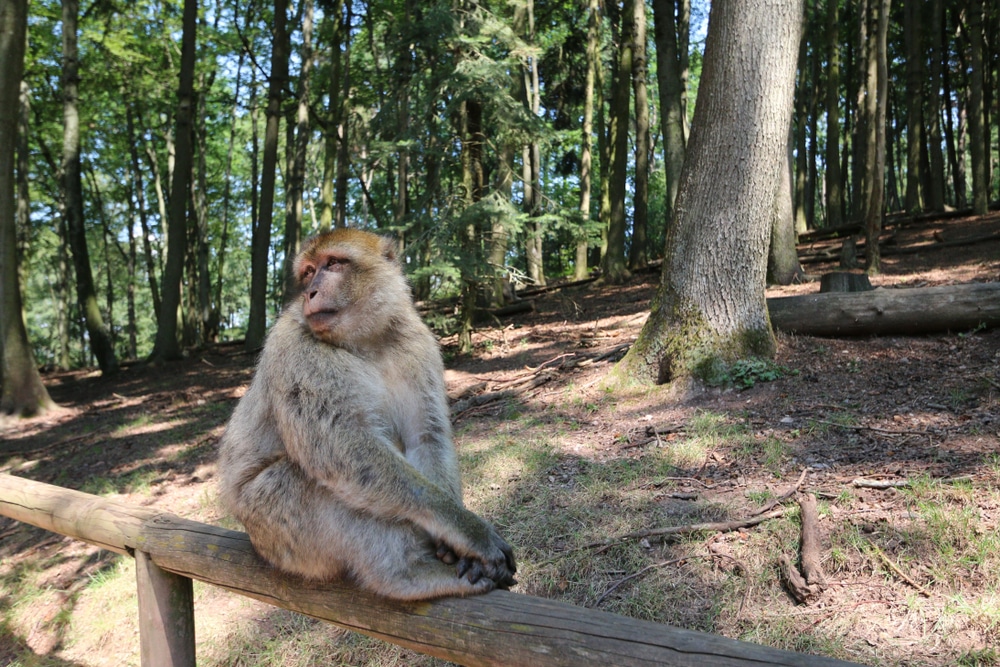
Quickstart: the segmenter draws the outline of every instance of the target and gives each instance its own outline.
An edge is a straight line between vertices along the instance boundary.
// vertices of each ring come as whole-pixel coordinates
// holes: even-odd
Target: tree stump
[[[820,293],[832,292],[860,292],[869,291],[874,289],[867,275],[863,273],[843,272],[835,272],[826,274],[821,277]]]

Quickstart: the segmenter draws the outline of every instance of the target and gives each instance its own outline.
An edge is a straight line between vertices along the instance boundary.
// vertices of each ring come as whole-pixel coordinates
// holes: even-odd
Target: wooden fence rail
[[[194,666],[194,633],[191,582],[192,578],[427,654],[467,665],[531,666],[638,665],[737,667],[768,665],[831,667],[853,664],[829,658],[804,655],[694,631],[680,629],[503,590],[472,598],[449,598],[430,602],[404,603],[378,598],[346,585],[313,583],[279,574],[255,556],[246,534],[184,519],[159,511],[127,505],[87,494],[0,473],[0,514],[120,553],[136,557],[142,665]]]

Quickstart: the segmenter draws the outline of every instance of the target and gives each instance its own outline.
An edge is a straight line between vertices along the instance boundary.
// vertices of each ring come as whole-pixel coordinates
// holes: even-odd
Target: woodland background
[[[439,331],[471,330],[473,308],[502,305],[504,282],[537,287],[564,277],[584,278],[597,268],[613,284],[662,254],[698,87],[709,7],[699,1],[613,2],[367,1],[141,2],[32,0],[17,149],[18,257],[28,333],[37,362],[49,368],[117,367],[119,359],[178,356],[181,349],[242,338],[255,349],[282,304],[287,263],[303,237],[344,223],[395,234],[418,300],[461,297],[456,313],[438,318]],[[984,0],[807,2],[788,148],[797,232],[863,220],[876,182],[884,186],[882,213],[972,208],[982,214],[999,190],[1000,7]],[[874,73],[882,63],[888,76],[885,133],[876,133]],[[176,332],[164,332],[163,299],[177,302]],[[878,49],[878,14],[886,15],[885,49]],[[878,144],[885,150],[884,170],[874,177]],[[801,274],[787,269],[771,276],[784,283]],[[174,262],[166,261],[168,246],[179,248]]]

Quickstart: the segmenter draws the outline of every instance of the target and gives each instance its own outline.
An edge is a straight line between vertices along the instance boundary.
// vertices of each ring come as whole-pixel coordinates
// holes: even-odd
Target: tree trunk
[[[298,90],[299,94],[294,125],[294,140],[289,147],[293,151],[288,171],[288,183],[286,194],[288,200],[283,247],[284,253],[282,275],[283,283],[283,301],[287,301],[292,290],[294,282],[292,271],[293,262],[299,250],[302,232],[307,151],[310,138],[309,109],[310,82],[313,60],[312,46],[313,0],[305,0],[302,26],[301,67]]]
[[[343,4],[346,10],[342,23],[343,51],[340,55],[340,88],[336,93],[340,107],[338,113],[338,123],[336,127],[337,153],[335,197],[334,226],[340,228],[347,226],[347,195],[350,160],[349,111],[348,103],[350,99],[351,79],[350,61],[351,55],[351,27],[353,19],[353,2],[347,2]],[[284,67],[287,73],[287,62]]]
[[[633,25],[633,55],[632,72],[636,117],[634,201],[632,235],[629,258],[629,268],[634,271],[644,268],[650,259],[647,246],[649,170],[650,144],[649,110],[647,86],[648,73],[646,44],[647,22],[645,0],[636,0],[634,4]]]
[[[925,51],[919,13],[921,5],[912,0],[904,0],[904,25],[903,34],[906,48],[907,150],[905,208],[908,213],[915,214],[923,210],[924,204],[922,193],[921,149],[924,143],[923,105],[924,101],[923,84],[925,80],[924,65]]]
[[[927,127],[930,168],[928,180],[930,185],[928,206],[931,211],[943,211],[945,206],[945,197],[944,192],[945,178],[944,157],[942,149],[943,138],[941,124],[942,101],[941,97],[943,40],[943,7],[942,0],[931,0],[931,19],[929,23],[930,47],[929,84]]]
[[[677,35],[678,27],[675,17],[675,0],[653,0],[654,22],[660,109],[661,131],[663,135],[664,166],[666,179],[665,222],[669,227],[673,218],[673,209],[679,186],[686,148],[684,85],[683,81]]]
[[[788,285],[794,282],[800,282],[806,277],[799,262],[796,244],[798,239],[795,230],[795,216],[792,198],[793,138],[791,123],[789,123],[788,139],[785,154],[785,165],[780,171],[775,194],[768,260],[767,282],[782,285]]]
[[[874,56],[875,62],[875,83],[869,88],[875,99],[875,112],[872,118],[873,127],[869,131],[869,155],[867,177],[870,181],[870,192],[866,215],[866,254],[867,272],[871,275],[880,273],[880,258],[878,238],[882,228],[882,219],[885,206],[886,122],[888,87],[887,60],[887,30],[890,6],[890,0],[873,0],[877,6],[878,14]]]
[[[839,93],[840,79],[839,0],[829,0],[827,4],[826,44],[828,62],[827,69],[826,100],[827,126],[825,183],[826,185],[826,227],[835,227],[843,224],[843,185],[840,167],[840,97]]]
[[[472,206],[482,199],[485,188],[483,161],[483,148],[485,141],[483,130],[483,111],[482,104],[475,100],[466,100],[462,106],[461,130],[462,144],[461,159],[466,208]],[[469,223],[467,229],[462,230],[464,258],[461,268],[460,327],[458,345],[460,354],[467,354],[472,351],[472,335],[479,283],[475,265],[477,256],[481,257],[479,250],[479,242],[480,232],[475,223]]]
[[[769,324],[764,295],[768,242],[779,171],[785,168],[788,122],[792,111],[797,49],[803,16],[803,0],[785,0],[765,5],[748,0],[717,0],[712,4],[701,84],[673,225],[669,229],[661,282],[653,301],[651,313],[637,340],[613,374],[613,382],[661,383],[718,372],[718,366],[749,355],[771,356],[776,348]]]
[[[253,229],[252,250],[252,267],[250,311],[245,343],[246,350],[255,350],[263,345],[266,331],[268,272],[268,257],[271,239],[277,167],[278,139],[282,96],[288,72],[288,58],[286,29],[287,13],[287,0],[275,0],[275,16],[273,32],[273,50],[269,88],[261,181],[261,193],[258,217]]]
[[[178,93],[178,109],[176,118],[175,161],[171,183],[170,209],[168,223],[167,260],[162,279],[162,303],[155,342],[151,358],[156,361],[177,359],[182,356],[178,340],[178,311],[181,301],[181,281],[184,269],[187,249],[186,221],[188,206],[188,180],[191,175],[192,155],[192,130],[194,106],[194,74],[197,20],[197,0],[185,0],[184,5],[181,62]]]
[[[599,0],[588,0],[588,35],[586,57],[586,70],[583,125],[582,129],[580,177],[580,208],[583,224],[577,240],[574,267],[574,280],[581,280],[588,277],[589,224],[591,219],[592,157],[594,104],[595,100],[595,82],[598,66],[600,30],[600,7]]]
[[[985,215],[988,211],[988,200],[990,188],[988,173],[989,147],[990,138],[986,129],[984,105],[984,94],[985,66],[983,36],[983,0],[968,0],[968,26],[970,49],[970,67],[968,73],[970,90],[968,112],[969,144],[971,155],[973,210],[974,215]]]
[[[320,191],[321,211],[319,225],[319,232],[329,231],[333,225],[334,215],[334,184],[336,176],[338,145],[337,129],[340,123],[343,106],[340,93],[342,87],[341,82],[342,61],[341,46],[346,34],[342,24],[343,8],[343,0],[338,0],[333,3],[332,10],[324,13],[324,25],[328,26],[330,69],[328,93],[329,97],[329,112],[324,130],[323,176]]]
[[[194,301],[196,312],[192,313],[192,318],[197,329],[196,342],[198,346],[203,346],[210,341],[214,341],[214,336],[211,332],[213,317],[211,279],[209,267],[208,216],[207,187],[207,156],[206,97],[215,77],[214,71],[206,77],[203,73],[199,78],[200,93],[197,99],[197,158],[195,171],[192,175],[192,201],[194,206],[197,289]]]
[[[15,146],[17,135],[19,96],[23,71],[27,25],[27,0],[4,0],[0,5],[0,83],[0,146],[6,147],[0,153],[0,358],[0,413],[28,416],[44,412],[54,406],[40,378],[24,326],[16,243],[15,154],[10,148]]]
[[[211,328],[214,338],[218,339],[222,319],[223,297],[223,284],[225,272],[225,261],[228,249],[231,190],[231,181],[233,158],[237,128],[240,116],[240,92],[245,53],[241,50],[238,57],[237,70],[233,96],[233,103],[230,124],[230,131],[227,150],[222,200],[222,229],[220,235],[214,301],[215,306]]]
[[[794,107],[795,111],[793,132],[795,151],[795,168],[793,172],[793,205],[795,230],[800,233],[806,232],[810,226],[806,210],[806,194],[809,170],[808,164],[807,133],[809,122],[808,98],[810,93],[809,81],[808,34],[800,41],[798,52],[798,79],[796,87]]]
[[[633,52],[634,3],[645,0],[626,0],[620,14],[621,27],[615,73],[613,78],[609,136],[610,154],[609,188],[610,204],[610,216],[607,232],[608,243],[603,265],[605,279],[612,284],[624,282],[630,275],[626,266],[625,249],[626,218],[625,205],[627,193],[628,149],[628,134],[630,122],[630,100]]]
[[[869,25],[870,15],[869,4],[879,0],[859,0],[856,6],[857,38],[855,64],[852,74],[856,85],[854,111],[855,119],[851,144],[852,153],[851,184],[852,189],[851,202],[851,217],[855,219],[864,219],[867,213],[867,205],[870,199],[867,193],[868,182],[866,177],[868,170],[869,127],[874,121],[874,112],[868,109],[869,100],[874,106],[875,98],[874,89],[869,95],[869,79],[874,80],[874,75],[869,76],[869,62],[874,62],[874,48],[869,51],[870,41],[869,34],[872,30]]]
[[[111,341],[97,302],[96,290],[91,268],[84,221],[80,151],[80,133],[78,105],[79,68],[77,42],[78,0],[63,0],[62,7],[64,120],[63,169],[63,185],[65,193],[65,212],[76,277],[78,301],[85,321],[91,347],[103,374],[114,374],[118,369],[118,364]]]
[[[530,216],[526,228],[526,257],[529,278],[535,286],[546,286],[542,245],[543,226],[536,220],[541,214],[541,149],[538,141],[533,141],[523,148],[524,209]],[[530,55],[523,73],[525,101],[529,111],[536,118],[540,112],[540,81],[537,55]],[[515,24],[522,23],[528,45],[535,45],[534,0],[527,0],[524,13],[521,18],[515,17]]]
[[[156,278],[155,266],[150,238],[150,232],[146,204],[143,174],[138,151],[138,138],[136,134],[131,103],[126,105],[126,129],[129,139],[131,161],[130,166],[131,174],[137,207],[137,214],[142,232],[142,237],[144,260],[151,297],[154,318],[158,318],[161,306],[158,285]]]

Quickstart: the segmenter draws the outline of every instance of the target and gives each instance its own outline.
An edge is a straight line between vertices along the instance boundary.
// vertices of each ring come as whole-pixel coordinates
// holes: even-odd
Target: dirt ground
[[[551,461],[535,484],[553,489],[549,512],[597,467],[644,462],[685,441],[698,415],[716,415],[743,430],[743,450],[723,440],[690,465],[673,465],[673,473],[618,480],[627,492],[656,505],[645,526],[690,523],[692,500],[737,519],[802,480],[802,488],[818,495],[822,507],[819,538],[830,585],[817,602],[798,606],[777,581],[773,556],[756,565],[746,554],[758,527],[714,535],[688,546],[684,558],[709,558],[702,581],[725,588],[749,566],[763,573],[727,600],[692,603],[691,610],[646,613],[629,605],[629,584],[608,590],[631,572],[614,570],[582,591],[566,572],[543,565],[568,548],[560,535],[532,538],[529,529],[512,528],[509,537],[521,554],[523,591],[732,636],[874,664],[1000,664],[1000,577],[983,569],[1000,564],[995,553],[967,554],[970,537],[922,555],[906,522],[928,517],[935,502],[954,509],[945,522],[967,515],[978,545],[994,546],[1000,512],[1000,330],[948,332],[930,336],[827,339],[779,334],[776,362],[787,371],[781,378],[745,389],[711,388],[679,400],[662,388],[609,395],[599,382],[639,332],[659,275],[650,271],[619,287],[579,286],[534,295],[535,311],[475,332],[473,356],[458,358],[453,337],[442,340],[459,451],[503,430],[545,446]],[[0,422],[0,471],[157,508],[205,522],[226,523],[214,502],[215,448],[225,422],[252,376],[254,357],[235,345],[220,345],[158,369],[134,363],[110,380],[89,371],[47,374],[45,381],[62,410],[37,419]],[[0,517],[0,664],[127,664],[112,657],[135,651],[134,623],[104,630],[88,639],[72,627],[116,614],[82,593],[122,564],[105,552]],[[899,224],[886,248],[921,248],[919,252],[884,255],[883,274],[871,280],[880,289],[1000,281],[1000,215]],[[271,622],[266,607],[204,592],[216,615]],[[840,240],[800,246],[802,256],[839,251]],[[858,488],[855,479],[921,486],[914,496],[906,487]],[[768,296],[814,292],[817,282],[768,290]],[[231,638],[234,631],[202,622],[198,636]],[[809,275],[836,270],[835,259],[803,264]],[[803,634],[836,639],[836,648],[793,640]],[[659,587],[688,575],[664,566]],[[843,545],[874,535],[876,546],[850,550]],[[776,456],[759,447],[748,455],[746,443],[776,443]],[[533,499],[520,491],[504,502],[530,505]],[[672,560],[653,543],[649,562]],[[411,654],[400,654],[399,665],[420,662]],[[965,615],[954,611],[963,603],[976,607]],[[215,654],[211,664],[237,663]],[[970,245],[945,245],[962,239],[979,239]]]

